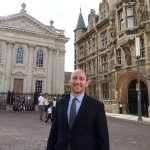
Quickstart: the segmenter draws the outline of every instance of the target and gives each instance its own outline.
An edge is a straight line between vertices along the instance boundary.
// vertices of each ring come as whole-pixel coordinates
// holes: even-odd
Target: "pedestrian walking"
[[[49,104],[48,96],[49,95],[45,94],[44,99],[44,105],[45,117],[46,118],[48,114],[48,110]]]
[[[21,111],[24,112],[25,110],[25,98],[23,96],[21,99]]]
[[[43,118],[41,117],[43,117],[44,103],[44,98],[41,93],[39,97],[38,98],[39,113],[39,120],[43,120]]]
[[[53,97],[52,112],[52,121],[54,118],[55,109],[56,105],[57,97]]]
[[[70,94],[57,101],[56,106],[54,119],[52,123],[52,127],[51,127],[46,150],[109,150],[109,139],[107,123],[106,117],[104,109],[104,104],[98,100],[94,98],[89,96],[85,93],[85,89],[88,85],[88,83],[86,75],[84,71],[79,69],[77,70],[76,70],[71,74],[71,78],[69,82],[71,89],[71,90]]]
[[[50,118],[51,123],[52,121],[52,106],[49,105],[48,108],[48,113],[46,117],[45,123],[47,123]]]

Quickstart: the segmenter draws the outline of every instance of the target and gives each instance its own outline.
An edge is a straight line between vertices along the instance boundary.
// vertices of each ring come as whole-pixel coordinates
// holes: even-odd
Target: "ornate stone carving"
[[[110,12],[110,29],[109,27],[110,35],[110,42],[114,42],[116,36],[116,32],[115,21],[115,11],[114,10]]]
[[[137,13],[137,17],[138,21],[137,20],[138,24],[146,20],[147,16],[147,10],[146,12],[147,9],[145,4],[143,0],[139,0],[139,3],[138,1],[136,9]]]
[[[26,4],[24,2],[21,6],[22,8],[20,12],[22,13],[26,13],[25,7],[26,9]]]
[[[126,43],[125,45],[122,45],[121,47],[123,50],[125,54],[126,62],[126,63],[129,67],[131,64],[131,52],[129,47]]]
[[[13,46],[15,43],[15,41],[9,40],[7,40],[7,44],[8,48],[14,47]]]
[[[34,49],[36,46],[36,44],[30,43],[28,44],[29,48]]]

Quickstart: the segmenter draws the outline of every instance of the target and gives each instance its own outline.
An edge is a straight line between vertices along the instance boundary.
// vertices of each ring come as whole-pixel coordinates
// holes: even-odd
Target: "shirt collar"
[[[81,103],[83,99],[84,95],[84,93],[82,93],[82,94],[76,97],[79,103],[80,102]],[[76,98],[74,96],[70,94],[70,96],[71,102],[73,98]]]

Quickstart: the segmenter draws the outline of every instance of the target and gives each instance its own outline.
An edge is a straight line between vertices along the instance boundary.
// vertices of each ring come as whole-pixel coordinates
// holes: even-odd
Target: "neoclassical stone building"
[[[141,84],[141,107],[143,116],[150,116],[150,80],[148,80],[148,76],[150,78],[150,0],[108,0],[103,0],[99,5],[99,11],[97,14],[93,8],[88,16],[88,25],[86,28],[81,11],[80,13],[76,29],[74,30],[75,40],[74,46],[75,48],[75,68],[80,68],[85,70],[91,83],[87,90],[88,93],[102,100],[105,104],[106,111],[111,112],[119,112],[119,103],[123,104],[123,113],[137,114],[137,81],[137,69],[136,48],[136,44],[135,40],[138,36],[140,39],[139,46],[140,44],[140,69],[139,71]]]
[[[5,92],[9,91],[20,92],[47,92],[53,94],[60,94],[64,93],[64,70],[65,48],[65,43],[70,39],[64,36],[64,30],[56,29],[53,25],[54,22],[51,19],[50,25],[45,25],[28,14],[25,10],[26,6],[23,2],[20,13],[14,14],[8,16],[0,17],[0,91]]]

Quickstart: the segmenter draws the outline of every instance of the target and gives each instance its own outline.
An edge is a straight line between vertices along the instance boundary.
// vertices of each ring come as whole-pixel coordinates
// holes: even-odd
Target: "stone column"
[[[53,81],[52,77],[53,75],[52,64],[53,66],[53,52],[51,48],[48,48],[48,52],[47,63],[47,92],[51,94],[53,93],[52,87]]]
[[[5,58],[6,62],[5,69],[4,82],[5,80],[4,87],[4,91],[7,91],[5,92],[10,91],[11,91],[11,84],[14,84],[12,83],[11,82],[11,76],[13,64],[13,52],[14,42],[12,41],[7,41],[7,45],[6,56],[6,60]]]
[[[53,89],[53,94],[57,94],[59,91],[58,92],[59,86],[59,51],[55,49],[53,52],[53,70],[52,68],[53,72],[52,70],[53,74],[53,85],[52,83]]]
[[[65,76],[64,78],[65,70],[64,68],[65,64],[65,51],[63,50],[61,50],[59,54],[60,58],[59,67],[59,73],[60,71],[59,76],[59,82],[60,84],[59,89],[59,93],[62,94],[64,93],[64,80]]]
[[[29,44],[28,52],[28,56],[27,65],[28,66],[27,69],[28,69],[27,72],[27,79],[26,83],[27,81],[26,86],[27,84],[26,89],[27,87],[26,91],[29,92],[34,92],[33,89],[33,76],[34,62],[34,46],[36,45],[32,44]]]
[[[55,87],[56,85],[56,94],[59,94],[60,82],[59,77],[63,74],[60,74],[59,70],[60,64],[59,51],[58,49],[56,52],[56,75],[55,73],[56,78],[55,85],[56,83]]]

